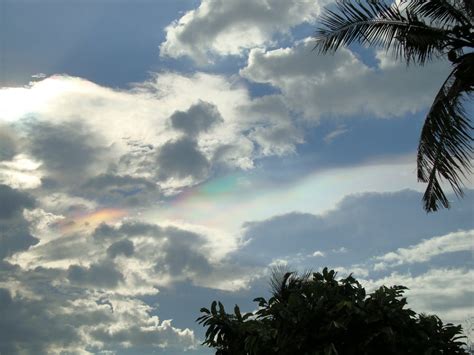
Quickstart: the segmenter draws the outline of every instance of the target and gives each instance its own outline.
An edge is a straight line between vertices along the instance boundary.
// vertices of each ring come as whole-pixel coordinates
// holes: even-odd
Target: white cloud
[[[295,47],[270,50],[258,48],[250,50],[247,66],[239,72],[242,76],[255,82],[270,84],[281,90],[285,102],[291,109],[302,112],[306,119],[317,120],[324,116],[351,116],[361,114],[382,117],[400,116],[417,112],[429,106],[449,70],[449,64],[441,61],[421,67],[407,67],[402,63],[393,61],[391,54],[380,52],[376,52],[377,67],[370,67],[348,49],[342,48],[334,55],[319,55],[313,52],[314,40],[309,38],[295,44]]]
[[[342,274],[340,276],[346,277],[351,274],[356,276],[357,277],[365,278],[369,276],[369,270],[366,268],[360,266],[354,265],[355,266],[347,267],[334,267],[334,270],[340,274]]]
[[[0,184],[4,184],[13,188],[28,189],[32,189],[40,186],[42,174],[39,170],[41,163],[31,159],[31,158],[22,154],[14,156],[11,160],[0,161]]]
[[[329,133],[324,137],[324,141],[328,144],[332,143],[336,138],[341,136],[348,132],[349,130],[345,125],[341,125],[334,130]]]
[[[434,237],[426,239],[419,243],[405,248],[398,248],[395,252],[391,252],[375,258],[375,260],[380,261],[376,265],[376,270],[382,270],[388,267],[392,267],[407,264],[421,263],[428,261],[434,257],[443,254],[464,251],[474,251],[474,230],[469,230],[450,233],[446,235]]]
[[[382,285],[390,286],[395,285],[402,285],[409,288],[406,292],[409,306],[418,313],[422,312],[439,315],[446,322],[452,322],[459,323],[474,315],[472,307],[472,300],[474,296],[474,290],[472,286],[472,281],[474,278],[474,270],[458,268],[449,269],[439,268],[434,268],[415,277],[409,273],[393,273],[386,277],[375,280],[360,281],[368,290],[372,291]]]
[[[9,329],[8,336],[2,338],[0,349],[3,353],[64,354],[62,353],[90,354],[122,347],[141,347],[151,352],[160,349],[178,349],[182,350],[196,347],[197,343],[192,330],[173,327],[171,320],[162,320],[153,314],[153,308],[139,300],[111,295],[94,294],[60,285],[50,285],[47,289],[51,293],[45,293],[41,283],[54,276],[52,272],[42,270],[16,276],[22,280],[20,289],[16,286],[17,292],[13,293],[4,288],[0,288],[1,310],[0,326],[4,329]],[[2,283],[2,287],[10,286],[6,283]],[[39,297],[28,297],[32,293]]]
[[[301,23],[312,23],[320,12],[322,4],[328,1],[302,0],[202,0],[199,7],[186,13],[178,20],[170,24],[166,29],[166,41],[160,45],[160,55],[174,57],[188,56],[198,63],[204,64],[210,61],[213,55],[242,55],[246,49],[267,45],[271,44],[275,34],[289,34],[289,29]]]
[[[264,155],[279,155],[294,151],[295,144],[302,142],[302,132],[294,127],[289,112],[278,97],[251,99],[248,91],[241,81],[221,75],[198,73],[187,76],[174,73],[161,73],[129,90],[120,91],[98,85],[83,79],[65,76],[53,76],[34,83],[24,88],[5,88],[0,91],[0,118],[4,123],[4,131],[26,136],[24,143],[0,162],[0,181],[16,187],[33,188],[45,183],[56,186],[66,185],[71,190],[62,192],[77,196],[79,187],[98,176],[107,174],[112,181],[142,179],[140,184],[159,183],[160,188],[173,190],[206,179],[216,166],[245,169],[253,168],[254,159]],[[178,176],[171,171],[160,169],[160,151],[172,142],[182,139],[182,132],[173,128],[177,115],[186,115],[188,121],[193,119],[202,120],[207,111],[218,124],[210,124],[196,134],[193,149],[205,164],[189,173],[180,170]],[[35,170],[21,170],[13,153],[30,153],[27,158],[38,163]],[[213,109],[195,112],[198,105],[204,105]],[[15,123],[15,129],[7,127]]]
[[[127,218],[117,225],[93,224],[97,214],[70,220],[68,224],[87,224],[89,229],[57,228],[57,221],[62,221],[61,217],[36,209],[27,214],[31,229],[40,241],[35,247],[15,254],[7,260],[27,270],[33,270],[38,267],[52,268],[63,271],[64,277],[70,284],[97,290],[105,290],[117,295],[129,296],[157,294],[159,286],[169,286],[177,282],[190,280],[196,285],[220,289],[235,290],[246,288],[253,277],[250,269],[229,263],[226,256],[237,247],[236,240],[229,235],[217,235],[199,226],[158,225],[145,223]],[[236,273],[237,268],[242,272]]]
[[[254,99],[247,105],[241,107],[241,112],[250,129],[249,137],[259,145],[260,149],[260,155],[266,156],[275,155],[282,155],[294,153],[296,150],[296,145],[304,143],[304,135],[301,127],[297,127],[295,122],[291,117],[291,113],[280,95],[266,95]]]

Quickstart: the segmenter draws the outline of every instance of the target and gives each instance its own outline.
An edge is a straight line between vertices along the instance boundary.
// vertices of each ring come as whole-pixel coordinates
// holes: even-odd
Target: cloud
[[[154,183],[160,191],[166,193],[194,183],[197,177],[204,178],[210,169],[251,169],[255,160],[263,156],[280,155],[295,152],[295,145],[303,142],[303,129],[295,125],[284,102],[276,95],[252,99],[248,89],[240,78],[196,72],[191,75],[165,72],[153,75],[150,79],[127,90],[120,91],[98,85],[83,79],[66,76],[54,76],[35,82],[24,88],[5,88],[0,91],[0,99],[4,102],[0,114],[15,135],[27,137],[25,141],[17,147],[12,161],[2,161],[0,167],[0,180],[11,186],[33,188],[41,186],[47,199],[51,193],[60,193],[73,197],[103,199],[118,205],[133,206],[139,197],[146,198],[145,193],[151,194],[150,185]],[[178,154],[189,152],[197,159],[188,170],[177,161],[184,156],[172,158],[170,152]],[[23,154],[22,162],[28,160],[37,164],[36,169],[25,171],[17,158]],[[165,169],[157,164],[158,155],[164,163]],[[10,102],[25,102],[25,105],[11,106]],[[105,190],[99,191],[94,187],[102,184]],[[143,193],[132,194],[141,188]],[[153,198],[160,198],[156,190]],[[175,175],[188,177],[183,180]]]
[[[109,257],[114,258],[119,255],[122,255],[128,257],[132,256],[134,252],[134,245],[132,241],[128,240],[121,240],[110,245],[107,249],[107,253]]]
[[[350,130],[343,125],[341,125],[334,130],[329,133],[324,137],[324,141],[328,144],[332,143],[336,138],[341,136],[348,132]]]
[[[401,63],[392,63],[390,53],[376,52],[376,66],[371,68],[348,49],[341,49],[334,55],[317,55],[311,50],[314,46],[313,39],[309,38],[296,43],[293,47],[268,50],[258,48],[250,50],[247,66],[239,71],[242,76],[254,82],[271,84],[280,90],[287,105],[293,110],[301,112],[307,120],[316,120],[328,116],[374,115],[378,117],[392,117],[418,112],[431,104],[434,96],[448,72],[449,66],[446,62],[440,61],[421,68],[407,68]]]
[[[428,239],[426,239],[419,243],[405,248],[398,248],[395,252],[391,252],[374,258],[381,263],[376,263],[376,268],[381,269],[406,264],[422,263],[430,260],[436,256],[443,254],[465,251],[472,251],[474,247],[473,245],[474,237],[474,230],[462,231],[450,233],[446,235],[433,237]]]
[[[11,221],[21,216],[22,229],[34,231],[38,235],[39,243],[32,249],[24,247],[13,250],[7,262],[0,263],[0,328],[4,330],[0,335],[0,351],[7,353],[19,352],[41,354],[75,353],[80,354],[97,353],[103,351],[118,351],[125,348],[138,348],[145,353],[157,352],[176,353],[197,347],[194,331],[178,328],[169,320],[156,317],[156,309],[140,300],[137,296],[154,295],[158,292],[156,284],[164,286],[179,280],[187,280],[194,277],[197,283],[208,278],[215,281],[215,275],[221,267],[209,262],[205,237],[177,227],[165,226],[130,221],[113,226],[103,224],[95,230],[93,237],[83,232],[63,235],[57,234],[54,221],[59,218],[38,209],[30,210],[24,218],[21,212],[25,206],[35,206],[27,195],[7,187],[2,197],[10,196],[8,201],[19,200],[14,211],[8,211],[0,221]],[[227,282],[231,281],[233,268],[220,276]],[[160,273],[156,271],[156,265],[161,265]],[[1,233],[9,232],[2,228]],[[7,250],[2,244],[2,251]],[[203,274],[209,271],[212,275]]]
[[[136,221],[130,221],[123,223],[117,227],[116,227],[103,223],[96,228],[93,233],[93,238],[100,240],[113,240],[121,237],[125,237],[130,238],[138,236],[144,236],[158,238],[162,238],[164,233],[163,228],[157,225]]]
[[[33,208],[35,204],[33,197],[28,194],[12,188],[8,186],[4,185],[0,185],[0,199],[2,203],[0,206],[0,220],[10,219],[21,215],[24,208]]]
[[[61,323],[62,319],[48,312],[50,308],[46,309],[46,302],[34,300],[29,300],[19,297],[12,297],[8,289],[0,288],[0,309],[2,316],[0,320],[0,327],[2,331],[0,335],[0,350],[2,353],[11,354],[19,352],[45,354],[49,351],[55,348],[66,348],[79,339],[77,331],[70,323]]]
[[[421,193],[407,190],[393,193],[366,193],[347,196],[332,210],[319,215],[295,212],[273,217],[262,221],[249,222],[244,225],[244,244],[235,257],[243,259],[250,263],[268,263],[275,259],[282,258],[294,259],[299,255],[308,255],[309,251],[318,250],[326,254],[325,262],[329,262],[339,254],[337,266],[347,267],[359,263],[363,263],[378,255],[412,244],[417,244],[421,240],[430,236],[450,233],[454,230],[463,229],[472,229],[472,191],[468,189],[465,200],[457,201],[456,211],[447,210],[433,215],[427,215],[420,207]],[[314,267],[313,263],[315,258],[301,260],[305,265]],[[433,246],[440,241],[435,239]],[[428,248],[423,243],[422,248]],[[459,245],[453,240],[454,245]]]
[[[172,275],[188,275],[187,277],[192,278],[192,275],[205,275],[211,273],[213,268],[206,257],[200,250],[205,241],[202,237],[197,234],[179,229],[175,228],[168,228],[167,233],[168,237],[166,242],[163,247],[165,255],[162,261],[158,261],[156,265],[156,270],[162,270],[164,269]]]
[[[67,278],[74,284],[103,288],[113,288],[123,281],[123,275],[115,267],[112,263],[102,263],[98,264],[93,264],[89,267],[83,267],[79,265],[71,265],[68,269],[68,273]]]
[[[92,177],[83,184],[75,193],[85,198],[89,201],[94,200],[103,205],[117,206],[145,206],[149,204],[154,203],[161,198],[161,190],[158,185],[154,182],[144,178],[127,175],[118,175],[107,173]]]
[[[246,49],[271,44],[275,34],[289,34],[289,29],[302,23],[312,23],[320,12],[321,2],[305,0],[290,1],[284,0],[245,0],[237,1],[203,0],[197,9],[185,13],[180,19],[170,24],[166,29],[166,40],[160,45],[160,55],[174,57],[188,56],[198,63],[205,64],[214,56],[233,55],[242,55]]]
[[[35,121],[28,125],[29,133],[28,140],[29,150],[32,155],[43,163],[46,171],[52,179],[61,181],[65,179],[69,181],[87,176],[93,166],[98,163],[99,159],[103,158],[102,154],[105,148],[99,144],[99,139],[91,132],[89,128],[78,121],[67,122],[59,124],[55,124],[43,121]]]
[[[223,252],[214,246],[219,243],[219,238],[190,230],[191,226],[186,228],[174,225],[164,226],[142,222],[129,218],[115,225],[101,224],[93,230],[82,229],[62,230],[60,236],[54,223],[42,223],[45,229],[36,229],[40,240],[39,244],[25,252],[16,253],[9,258],[9,262],[28,270],[33,270],[39,266],[64,270],[67,278],[73,285],[99,290],[112,289],[116,295],[132,296],[139,295],[155,295],[158,291],[157,287],[168,287],[177,282],[188,280],[195,285],[233,290],[247,287],[252,276],[248,268],[227,258],[228,252]],[[235,270],[242,270],[241,275]]]
[[[4,258],[14,254],[19,251],[26,250],[31,246],[38,243],[38,239],[31,234],[28,223],[23,215],[24,209],[33,208],[35,205],[35,201],[30,195],[5,185],[0,185],[0,262]]]
[[[159,168],[158,175],[160,179],[165,180],[171,178],[183,179],[187,178],[191,178],[195,180],[200,180],[206,178],[209,172],[210,164],[208,160],[202,152],[200,151],[196,141],[187,137],[183,137],[177,140],[168,142],[163,145],[158,153],[157,160]]]
[[[17,140],[13,133],[11,129],[9,129],[7,125],[0,124],[0,162],[4,160],[9,160],[13,158],[16,154],[18,146]]]
[[[242,114],[251,124],[249,130],[249,137],[259,145],[261,155],[265,156],[278,155],[283,155],[296,152],[296,144],[300,144],[304,143],[304,136],[302,128],[298,127],[281,95],[267,95],[255,98],[252,102],[247,105],[242,107]]]
[[[197,136],[199,133],[209,131],[215,124],[224,122],[216,106],[210,103],[202,101],[197,102],[199,103],[193,105],[186,111],[176,111],[171,115],[170,119],[173,129],[179,130],[192,137]]]
[[[32,279],[29,286],[41,297],[34,298],[19,294],[13,295],[8,289],[0,288],[0,326],[3,330],[0,335],[0,352],[9,354],[13,353],[56,354],[64,353],[85,354],[116,350],[122,348],[139,347],[147,353],[162,351],[166,354],[169,350],[194,348],[197,344],[192,331],[188,329],[180,329],[173,326],[170,320],[161,320],[152,314],[152,308],[139,300],[109,296],[92,296],[84,292],[75,293],[65,288],[58,289],[53,286],[47,289],[56,293],[45,294],[37,280]],[[37,271],[36,278],[41,278],[41,271]]]
[[[41,163],[24,154],[17,154],[10,160],[0,161],[0,183],[18,189],[33,189],[39,187],[42,183],[43,178],[42,174],[39,170]]]
[[[433,268],[430,270],[415,276],[410,273],[399,273],[395,272],[385,277],[379,279],[361,280],[363,285],[369,290],[373,290],[383,285],[389,286],[394,285],[402,285],[409,288],[406,292],[408,300],[408,305],[418,313],[423,312],[440,316],[446,322],[452,322],[459,323],[473,316],[472,301],[474,295],[474,291],[471,285],[474,274],[473,270],[462,268]]]

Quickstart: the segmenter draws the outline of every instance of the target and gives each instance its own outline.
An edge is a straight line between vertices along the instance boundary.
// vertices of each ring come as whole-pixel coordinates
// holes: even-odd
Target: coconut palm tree
[[[335,8],[327,8],[320,19],[321,25],[315,33],[315,49],[322,53],[334,53],[338,48],[356,43],[366,46],[380,47],[394,52],[397,58],[409,64],[413,63],[422,65],[434,59],[441,59],[445,57],[452,63],[452,70],[440,88],[427,114],[419,141],[417,160],[417,172],[418,180],[428,184],[422,200],[426,212],[436,211],[442,206],[448,209],[450,205],[441,185],[443,179],[449,183],[458,197],[463,195],[463,180],[471,171],[472,166],[471,161],[473,152],[471,131],[472,126],[464,105],[467,100],[471,99],[474,91],[474,0],[400,0],[393,3],[387,3],[382,0],[357,0],[353,1],[341,0],[336,2]]]

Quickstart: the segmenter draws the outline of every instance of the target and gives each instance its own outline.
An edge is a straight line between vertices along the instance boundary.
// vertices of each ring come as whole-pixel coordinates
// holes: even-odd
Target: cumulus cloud
[[[448,72],[450,64],[441,61],[419,68],[406,67],[401,63],[390,61],[391,53],[376,52],[377,65],[371,68],[348,49],[341,49],[334,55],[317,55],[311,50],[314,46],[313,39],[310,38],[299,42],[293,47],[268,50],[258,48],[250,50],[247,66],[239,71],[242,76],[255,82],[271,84],[280,90],[288,106],[294,110],[302,112],[306,119],[317,120],[325,116],[352,116],[358,114],[374,115],[380,117],[401,116],[408,113],[415,113],[429,106]]]
[[[132,256],[134,252],[134,245],[132,241],[124,239],[114,243],[110,245],[107,249],[107,253],[111,258],[115,258],[116,256],[121,255],[128,257]]]
[[[209,238],[198,233],[175,226],[163,226],[130,220],[114,225],[103,224],[89,232],[83,230],[71,233],[57,231],[54,222],[58,217],[37,209],[29,211],[27,218],[22,219],[25,229],[40,234],[38,243],[32,248],[22,247],[9,253],[8,261],[0,264],[0,311],[2,315],[0,327],[7,330],[0,335],[0,351],[8,353],[19,351],[38,354],[81,353],[85,354],[134,347],[138,347],[145,352],[178,353],[198,346],[193,331],[176,327],[170,320],[162,319],[155,315],[157,310],[142,301],[137,297],[159,295],[157,287],[166,287],[185,281],[198,285],[232,290],[245,287],[254,275],[245,276],[240,271],[241,265],[231,265],[217,259],[210,252]],[[20,215],[24,207],[33,206],[27,195],[7,189],[10,202],[16,195],[15,211],[4,212],[9,220]]]
[[[13,218],[21,214],[24,208],[30,208],[34,207],[35,203],[33,197],[25,193],[5,185],[0,185],[0,200],[3,202],[0,206],[0,220],[3,220]]]
[[[9,129],[7,125],[0,124],[0,162],[4,160],[8,160],[12,159],[15,155],[17,151],[17,146],[18,144],[15,138],[14,134],[11,129]]]
[[[27,250],[29,247],[38,243],[38,239],[30,234],[29,225],[23,215],[23,211],[29,208],[33,208],[35,204],[35,200],[29,195],[5,185],[0,185],[0,261],[4,258],[13,254],[18,251]]]
[[[321,5],[326,1],[295,0],[246,0],[234,1],[212,0],[203,0],[198,8],[185,13],[180,19],[170,24],[166,29],[166,41],[160,45],[160,55],[174,57],[188,56],[198,63],[204,64],[210,60],[213,55],[240,55],[247,49],[271,44],[275,34],[287,34],[291,28],[302,23],[312,23],[321,10]]]
[[[19,154],[14,156],[11,160],[0,161],[0,184],[4,184],[16,189],[33,189],[42,185],[43,174],[40,170],[41,162],[34,160],[30,156],[23,154]]]
[[[85,198],[89,201],[94,200],[103,205],[108,205],[117,207],[122,205],[125,206],[145,206],[152,203],[156,203],[161,198],[161,190],[157,183],[145,178],[135,177],[128,175],[118,175],[109,173],[102,174],[92,177],[81,186],[75,193]]]
[[[79,265],[71,265],[68,269],[68,279],[74,284],[105,288],[113,288],[117,286],[119,282],[123,281],[123,277],[122,273],[118,271],[112,263],[108,263],[93,264],[88,267],[83,267]]]
[[[258,144],[259,149],[262,156],[282,155],[296,152],[296,145],[304,143],[304,136],[302,128],[298,127],[281,95],[268,95],[255,98],[252,102],[247,105],[242,107],[242,115],[250,122],[249,137]]]
[[[264,156],[288,154],[295,151],[295,145],[303,142],[303,129],[297,126],[281,97],[276,95],[252,99],[242,80],[235,77],[202,73],[187,75],[167,72],[158,74],[128,90],[119,91],[100,86],[83,79],[66,76],[53,76],[34,83],[28,87],[2,89],[0,98],[5,104],[0,113],[3,119],[10,124],[9,132],[28,138],[15,148],[15,156],[10,152],[7,160],[0,162],[0,181],[14,187],[36,188],[41,186],[46,200],[54,192],[72,197],[91,199],[126,206],[135,206],[138,199],[157,200],[163,189],[175,190],[204,178],[215,165],[217,169],[251,169],[254,165],[254,160]],[[195,158],[188,168],[179,163],[186,152]],[[22,106],[9,107],[9,101],[29,103]],[[36,164],[35,169],[25,170],[27,160]],[[153,192],[152,183],[158,188]],[[179,155],[171,158],[170,153]]]
[[[181,131],[191,136],[197,136],[199,133],[208,131],[215,124],[223,122],[223,120],[216,106],[207,102],[199,101],[198,103],[193,105],[186,111],[177,111],[172,114],[170,118],[171,124],[173,128]]]
[[[90,173],[90,169],[98,162],[105,148],[99,143],[100,139],[93,134],[90,129],[78,121],[67,122],[59,124],[54,124],[43,121],[33,121],[28,125],[29,133],[28,140],[29,150],[32,155],[43,163],[46,171],[50,176],[51,179],[62,182],[61,180],[67,179],[67,181],[82,179]]]
[[[157,316],[151,315],[153,309],[139,300],[109,296],[104,297],[71,292],[66,289],[55,289],[58,293],[45,295],[39,284],[31,286],[31,282],[29,287],[34,289],[38,295],[47,297],[34,298],[19,294],[13,295],[6,288],[0,288],[0,309],[1,313],[0,326],[3,330],[0,335],[0,352],[9,354],[13,353],[56,354],[65,353],[88,354],[120,348],[140,347],[148,353],[162,348],[164,352],[176,349],[184,349],[196,347],[196,342],[193,331],[186,329],[180,329],[173,326],[170,319],[161,321]]]
[[[60,316],[56,317],[45,309],[46,303],[35,300],[30,300],[20,297],[12,297],[8,289],[0,288],[0,308],[2,316],[0,320],[0,325],[3,330],[0,335],[0,351],[7,354],[19,352],[45,354],[54,349],[71,346],[80,338],[76,330],[70,323],[63,323]]]
[[[160,150],[157,157],[157,161],[159,168],[158,175],[160,179],[164,179],[175,178],[180,179],[191,178],[197,180],[204,179],[208,174],[210,166],[209,162],[205,155],[200,151],[196,141],[193,139],[187,137],[183,137],[177,140],[168,142],[163,145]]]
[[[225,289],[245,288],[252,276],[246,268],[228,259],[225,252],[220,254],[213,245],[219,242],[214,238],[182,227],[169,225],[163,226],[128,219],[116,225],[102,224],[92,230],[83,229],[61,230],[62,236],[58,235],[54,222],[44,226],[39,244],[25,252],[16,253],[7,260],[25,269],[32,270],[39,266],[64,270],[71,284],[98,290],[113,289],[116,295],[152,295],[158,292],[157,287],[163,286],[167,287],[177,282],[188,280],[197,285]],[[243,270],[243,275],[234,274],[236,269]]]

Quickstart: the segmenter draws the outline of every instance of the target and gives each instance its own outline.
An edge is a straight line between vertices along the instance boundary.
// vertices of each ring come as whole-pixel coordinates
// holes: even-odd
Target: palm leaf
[[[465,62],[457,66],[448,77],[436,96],[426,119],[422,130],[418,149],[417,162],[418,167],[417,172],[419,181],[428,183],[423,199],[424,207],[427,212],[439,210],[439,204],[449,209],[449,202],[441,186],[440,178],[444,179],[450,184],[457,196],[462,196],[462,178],[471,171],[471,160],[473,152],[471,132],[472,127],[463,107],[464,96],[472,91],[473,80],[463,70],[468,69],[472,70],[472,57],[466,56]]]
[[[452,3],[446,0],[411,0],[409,7],[411,11],[416,13],[421,16],[429,18],[432,23],[435,23],[441,26],[449,26],[451,27],[455,25],[464,26],[468,26],[473,19],[469,20],[470,17],[463,5],[462,7],[460,1],[454,2]]]
[[[448,40],[447,33],[444,29],[429,26],[419,20],[417,13],[407,8],[402,11],[399,7],[390,5],[382,1],[363,3],[357,2],[337,1],[335,10],[327,9],[320,19],[322,27],[317,30],[314,36],[316,40],[315,48],[321,53],[334,52],[342,46],[346,46],[355,42],[369,46],[383,47],[387,50],[393,50],[397,57],[404,59],[408,64],[413,61],[419,64],[423,64],[437,54],[442,54],[442,50]]]

